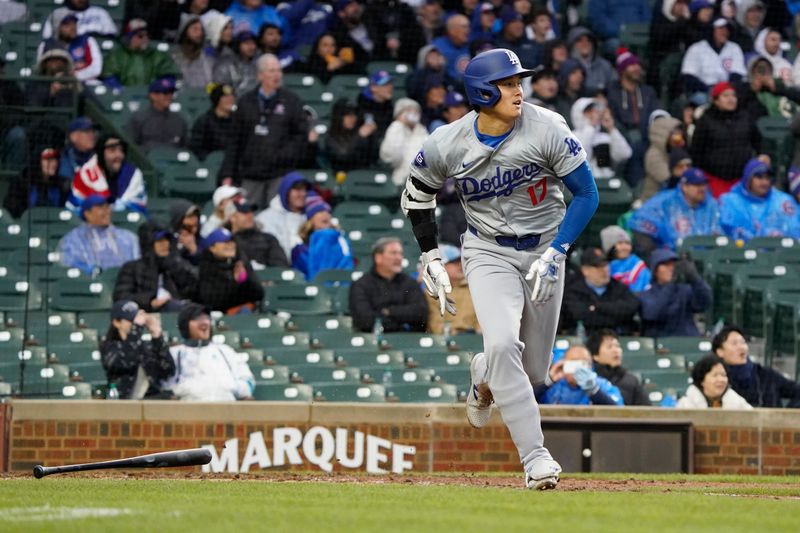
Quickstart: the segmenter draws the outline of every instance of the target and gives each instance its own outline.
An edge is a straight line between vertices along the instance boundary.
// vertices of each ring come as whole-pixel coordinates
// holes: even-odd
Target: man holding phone
[[[541,404],[584,405],[624,405],[620,390],[604,378],[599,376],[593,371],[591,355],[588,349],[583,346],[577,345],[569,348],[562,359],[552,365],[549,371],[550,385],[544,384],[535,389],[536,400]]]

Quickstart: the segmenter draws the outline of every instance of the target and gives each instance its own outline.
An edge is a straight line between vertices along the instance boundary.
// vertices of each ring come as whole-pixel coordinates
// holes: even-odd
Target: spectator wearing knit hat
[[[150,42],[147,23],[141,19],[132,19],[126,25],[120,37],[120,46],[116,46],[105,59],[102,76],[106,84],[119,88],[123,86],[146,85],[161,77],[179,75],[180,71],[167,53],[157,50]]]
[[[626,130],[638,130],[641,139],[647,139],[648,119],[653,111],[661,107],[659,100],[653,87],[643,83],[643,74],[639,58],[630,51],[624,48],[617,49],[616,69],[620,78],[610,83],[606,92],[609,106],[615,119]]]
[[[717,203],[708,192],[708,179],[702,171],[696,168],[689,168],[684,173],[676,188],[663,190],[645,202],[634,214],[630,221],[630,225],[634,238],[634,247],[638,254],[646,256],[654,249],[664,247],[675,250],[682,239],[692,235],[721,235],[722,231],[719,224],[719,211]]]
[[[303,272],[308,281],[312,281],[321,270],[334,269],[352,270],[354,265],[350,243],[347,238],[331,218],[331,207],[317,193],[311,192],[306,197],[305,213],[307,221],[300,227],[298,236],[301,242],[292,249],[292,267]]]
[[[179,113],[171,109],[176,89],[176,80],[170,76],[158,79],[150,84],[148,90],[149,105],[137,110],[129,120],[126,129],[134,143],[147,151],[157,148],[166,147],[176,148],[185,146],[188,139],[188,125],[184,117]]]
[[[103,66],[103,58],[100,47],[94,37],[89,34],[78,35],[78,17],[74,12],[56,10],[59,14],[54,13],[51,17],[56,30],[51,38],[47,39],[40,44],[37,50],[37,57],[41,56],[45,51],[55,48],[63,49],[69,53],[73,61],[75,78],[83,82],[94,80],[100,76]]]
[[[712,195],[716,198],[730,190],[741,177],[744,166],[760,146],[760,135],[756,126],[744,112],[738,108],[738,101],[734,86],[727,82],[720,82],[711,90],[712,104],[696,123],[690,149],[694,164],[706,173]]]
[[[729,22],[723,18],[718,18],[713,23],[712,35],[708,38],[697,42],[691,45],[684,56],[681,68],[681,73],[687,94],[706,93],[714,85],[725,81],[733,82],[738,81],[746,75],[746,71],[743,52],[739,45],[729,40]]]
[[[202,251],[199,269],[199,281],[197,287],[197,301],[211,310],[217,310],[229,314],[248,313],[257,309],[256,304],[264,297],[263,289],[250,264],[249,260],[238,247],[232,233],[223,227],[215,230],[202,241]]]
[[[204,27],[200,17],[194,15],[183,17],[179,26],[176,41],[177,46],[173,52],[172,57],[176,65],[180,68],[184,85],[193,88],[204,88],[215,79],[212,75],[215,61],[213,56],[205,50],[206,35]]]
[[[232,134],[232,118],[233,109],[236,103],[236,96],[233,86],[226,84],[216,84],[211,86],[210,97],[211,106],[207,112],[197,118],[191,130],[188,146],[200,160],[204,160],[210,152],[225,150],[228,141]]]
[[[731,190],[720,197],[720,223],[725,234],[732,238],[746,240],[763,236],[782,236],[800,239],[800,218],[798,218],[798,204],[792,196],[775,188],[773,184],[773,177],[768,164],[761,159],[751,159],[745,166],[741,180]]]
[[[601,230],[600,234],[602,249],[610,261],[609,265],[611,277],[625,284],[634,294],[639,293],[648,288],[651,278],[651,273],[644,261],[633,252],[631,236],[620,226],[612,225]]]

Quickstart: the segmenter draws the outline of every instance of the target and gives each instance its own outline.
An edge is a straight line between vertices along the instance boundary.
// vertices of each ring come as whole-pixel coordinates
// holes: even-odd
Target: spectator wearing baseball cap
[[[455,315],[448,315],[443,318],[440,313],[440,305],[438,301],[425,292],[425,297],[428,303],[428,332],[435,334],[447,334],[456,335],[462,333],[480,333],[481,329],[477,317],[464,273],[461,258],[461,247],[450,244],[442,243],[439,248],[444,266],[452,285],[452,292],[446,296],[452,301],[457,311]],[[458,338],[453,339],[457,344]]]
[[[650,288],[639,295],[641,303],[642,332],[644,336],[655,337],[686,336],[701,336],[694,320],[694,314],[704,312],[711,305],[712,293],[710,286],[704,281],[697,271],[693,261],[685,257],[679,258],[674,251],[664,248],[658,248],[651,253],[649,261],[653,274]]]
[[[694,165],[703,170],[707,175],[712,195],[716,198],[729,191],[742,176],[742,170],[749,159],[759,149],[760,137],[756,124],[738,107],[738,101],[734,87],[728,82],[719,82],[711,90],[712,104],[697,121],[693,135],[690,151]]]
[[[289,261],[275,236],[261,231],[254,219],[255,206],[243,198],[238,200],[234,200],[232,204],[234,208],[228,218],[227,224],[239,249],[248,259],[253,269],[257,270],[266,267],[290,267]]]
[[[61,263],[65,266],[80,269],[84,274],[93,275],[103,270],[120,267],[125,263],[140,258],[139,240],[132,232],[114,226],[111,222],[111,209],[109,197],[99,195],[90,195],[81,204],[80,215],[84,223],[71,230],[59,241],[58,248]]]
[[[720,223],[725,234],[732,238],[746,240],[763,236],[782,236],[800,239],[800,219],[797,212],[798,204],[792,196],[774,187],[774,179],[769,166],[762,158],[753,158],[745,165],[741,181],[728,192],[720,197]]]
[[[299,242],[292,250],[291,258],[292,262],[292,267],[304,273],[306,280],[312,281],[320,271],[331,269],[346,270],[352,270],[354,266],[351,245],[345,234],[341,231],[331,216],[331,206],[315,192],[311,192],[306,197],[306,203],[305,212],[307,221],[300,227],[298,234]]]
[[[31,157],[31,163],[12,180],[3,201],[3,206],[13,218],[19,218],[28,208],[38,206],[63,207],[67,199],[66,187],[57,174],[59,159],[59,151],[53,147],[44,147]]]
[[[634,248],[640,256],[648,256],[655,248],[667,248],[676,250],[681,240],[688,236],[699,235],[718,235],[722,234],[718,204],[708,193],[708,179],[702,170],[690,166],[684,173],[675,188],[663,190],[648,200],[635,212],[630,221],[630,227],[634,236]]]
[[[575,334],[578,321],[582,322],[588,334],[602,328],[610,328],[620,335],[629,335],[638,330],[633,319],[639,308],[639,301],[626,285],[612,278],[609,269],[609,262],[605,253],[600,248],[588,248],[581,253],[580,266],[582,276],[574,278],[566,287],[563,298],[560,330],[564,333]]]
[[[77,20],[77,35],[98,35],[106,37],[114,37],[118,30],[107,10],[102,7],[89,5],[89,0],[78,1],[73,0],[68,2],[64,6],[56,8],[46,19],[42,31],[42,38],[47,39],[58,33],[59,21],[72,14]]]
[[[161,381],[172,377],[176,370],[175,363],[170,353],[162,331],[160,319],[156,316],[144,313],[135,301],[122,299],[114,302],[110,312],[111,324],[100,346],[100,357],[110,385],[116,386],[120,399],[167,399],[172,395],[168,391],[162,391],[159,385]],[[145,333],[149,333],[149,340],[144,338]]]
[[[231,138],[233,124],[232,115],[236,102],[236,96],[234,88],[228,84],[212,84],[208,86],[211,106],[205,113],[196,119],[191,129],[188,146],[200,160],[204,160],[212,152],[225,150],[227,141]]]
[[[650,285],[651,273],[642,259],[633,252],[632,240],[629,234],[621,226],[613,225],[603,228],[600,233],[602,249],[610,261],[609,265],[611,277],[625,284],[635,294],[642,292]]]
[[[740,46],[729,39],[730,35],[729,22],[723,18],[716,18],[712,24],[711,37],[700,40],[691,45],[687,50],[682,61],[681,74],[686,94],[706,93],[717,84],[723,82],[735,82],[741,80],[746,74],[744,55]]]
[[[269,233],[277,238],[287,258],[291,256],[291,251],[297,242],[299,229],[306,222],[305,209],[307,196],[312,187],[310,182],[299,172],[295,171],[287,174],[281,178],[278,193],[270,202],[268,208],[260,212],[255,218],[262,231]]]
[[[466,115],[469,110],[466,98],[460,93],[456,91],[449,91],[445,97],[443,108],[441,113],[442,119],[432,121],[429,127],[429,132],[431,133],[440,126],[452,123]]]
[[[199,233],[200,237],[205,238],[213,231],[227,224],[229,217],[233,213],[233,208],[232,204],[236,201],[246,198],[247,193],[243,188],[230,185],[222,185],[214,191],[212,198],[212,203],[215,210],[208,217],[202,226]]]
[[[255,34],[248,30],[242,30],[234,34],[232,46],[234,54],[225,56],[218,59],[214,68],[213,80],[217,83],[231,85],[239,94],[253,89],[257,84],[257,68],[256,63],[259,52]]]
[[[152,82],[148,89],[148,98],[150,105],[137,110],[131,117],[127,125],[126,129],[134,143],[147,151],[157,148],[179,148],[186,145],[188,137],[188,124],[181,114],[171,109],[176,89],[176,80],[172,77],[163,77]]]
[[[96,80],[102,74],[103,64],[103,58],[101,50],[95,38],[90,34],[85,32],[79,33],[78,26],[79,19],[76,13],[72,11],[57,10],[48,18],[48,22],[52,21],[54,30],[52,36],[41,42],[37,50],[37,58],[47,51],[55,48],[64,50],[69,53],[74,64],[74,77],[80,81],[84,82]]]
[[[379,138],[384,135],[386,130],[393,119],[393,78],[389,72],[384,70],[380,70],[370,75],[368,84],[359,95],[358,100],[358,106],[360,111],[367,121],[376,123],[377,127],[376,132]]]
[[[140,85],[147,85],[159,78],[167,76],[178,76],[181,72],[167,53],[157,50],[150,42],[147,23],[141,19],[136,18],[130,20],[126,25],[120,37],[120,46],[114,47],[105,59],[102,76],[104,82],[112,87],[117,88]]]
[[[250,264],[249,260],[237,246],[232,233],[224,228],[217,228],[202,241],[202,252],[199,269],[199,281],[197,287],[197,301],[209,309],[221,311],[228,314],[250,313],[257,309],[257,303],[262,299],[264,294],[261,285]]]
[[[67,129],[67,141],[65,149],[61,151],[59,162],[58,174],[60,179],[66,184],[71,184],[75,174],[94,154],[94,150],[96,145],[96,134],[94,125],[90,118],[85,116],[81,116],[73,119],[69,122]]]
[[[139,227],[138,233],[141,258],[125,263],[117,276],[114,291],[114,300],[131,300],[137,303],[140,308],[148,312],[170,312],[180,310],[186,302],[194,297],[197,283],[197,268],[180,257],[174,245],[174,234],[169,228],[157,222],[149,221]]]

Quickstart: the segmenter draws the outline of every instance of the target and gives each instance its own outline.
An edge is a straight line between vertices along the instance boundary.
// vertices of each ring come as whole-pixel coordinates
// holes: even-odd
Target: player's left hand
[[[429,295],[439,301],[440,313],[443,317],[446,310],[453,315],[457,314],[453,301],[449,299],[446,295],[452,292],[451,282],[442,262],[440,253],[438,249],[434,249],[421,255],[420,260],[423,266],[422,273],[422,279]]]
[[[566,259],[566,255],[552,247],[548,247],[546,251],[542,254],[540,258],[533,262],[526,277],[527,280],[534,280],[534,284],[531,296],[531,301],[536,305],[542,305],[546,303],[553,297],[559,276],[559,272],[561,265]]]

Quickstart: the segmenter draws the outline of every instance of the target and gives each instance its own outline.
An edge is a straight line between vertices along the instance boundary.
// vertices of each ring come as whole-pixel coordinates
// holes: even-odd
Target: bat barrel
[[[100,462],[48,467],[38,465],[34,467],[33,474],[38,479],[52,474],[104,469],[129,468],[152,468],[192,466],[208,464],[211,460],[211,454],[209,450],[201,448],[157,453],[116,460]]]

